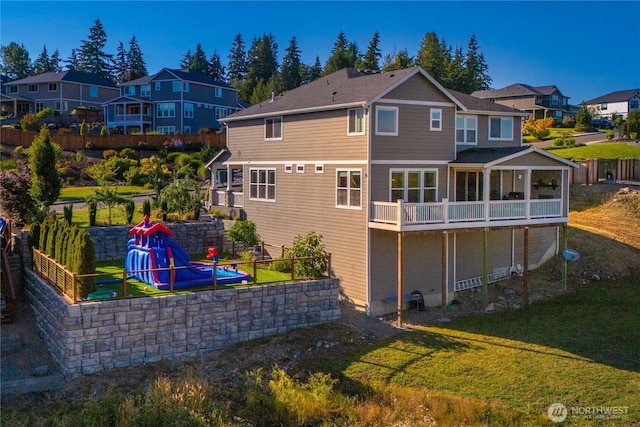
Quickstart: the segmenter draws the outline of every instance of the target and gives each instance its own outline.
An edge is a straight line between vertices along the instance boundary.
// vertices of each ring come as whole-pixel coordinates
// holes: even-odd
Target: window
[[[183,129],[183,133],[186,134],[191,134],[191,126],[184,126]]]
[[[35,111],[36,113],[43,110],[44,108],[44,103],[42,102],[36,102],[35,105]]]
[[[265,140],[282,140],[282,117],[273,118],[265,119]]]
[[[175,134],[175,126],[159,126],[155,129],[159,132],[166,134]]]
[[[190,85],[189,82],[184,82],[183,86],[184,92],[189,92]]]
[[[558,95],[553,94],[555,95],[551,95],[551,106],[558,106],[558,104],[559,100]]]
[[[97,86],[90,86],[89,91],[89,96],[95,98],[98,96],[98,90]]]
[[[161,89],[161,82],[155,82],[155,90],[158,91]]]
[[[185,103],[184,106],[184,117],[187,118],[193,118],[194,116],[194,104],[190,103]]]
[[[158,103],[157,106],[157,116],[158,118],[169,117],[175,117],[175,103]]]
[[[442,129],[442,110],[440,109],[431,109],[430,112],[430,130],[433,131],[441,131]]]
[[[629,103],[629,111],[631,111],[635,109],[638,109],[639,103],[639,101],[637,100],[630,100]]]
[[[513,118],[505,118],[489,117],[489,140],[513,140]]]
[[[67,101],[56,101],[55,104],[55,110],[58,111],[67,111],[68,109]]]
[[[398,107],[388,107],[376,106],[376,134],[381,135],[398,136]]]
[[[145,97],[150,97],[150,91],[151,93],[150,85],[144,85],[140,86],[140,96]]]
[[[318,174],[323,174],[324,172],[324,165],[320,164],[316,164],[315,167],[315,173]]]
[[[303,164],[299,164],[297,165],[296,166],[296,173],[303,174],[305,173],[305,165]]]
[[[455,201],[479,201],[483,200],[483,173],[478,171],[457,171],[456,174]]]
[[[29,84],[28,87],[28,92],[38,92],[38,85],[36,84]]]
[[[391,170],[390,195],[390,200],[393,201],[400,199],[410,203],[418,203],[435,202],[437,199],[437,170]]]
[[[222,88],[218,87],[215,87],[214,90],[214,96],[217,98],[222,98]]]
[[[293,173],[293,165],[291,164],[285,164],[284,169],[286,174],[287,173]]]
[[[364,108],[357,108],[353,109],[348,109],[348,135],[364,135],[365,133]]]
[[[361,170],[337,170],[336,195],[336,206],[344,208],[361,208]]]
[[[48,90],[51,91],[56,91],[58,90],[58,86],[57,83],[49,83],[48,86]]]
[[[458,115],[456,118],[456,143],[463,144],[476,144],[477,122],[476,116],[472,116]]]
[[[216,120],[218,120],[225,117],[229,114],[229,109],[226,107],[216,107],[216,108],[215,114]]]
[[[173,81],[172,84],[172,88],[173,92],[181,92],[182,88],[182,82],[178,81]]]
[[[135,86],[126,86],[123,88],[124,94],[125,95],[135,95]]]
[[[275,169],[250,169],[250,200],[275,201],[276,185],[276,173]]]
[[[608,103],[601,103],[601,110],[607,110],[608,108]]]
[[[16,86],[10,86],[9,91],[9,93],[17,93],[18,91],[18,87]]]

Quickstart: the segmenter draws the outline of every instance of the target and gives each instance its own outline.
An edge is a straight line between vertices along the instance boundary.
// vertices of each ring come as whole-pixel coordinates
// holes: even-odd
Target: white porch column
[[[490,219],[490,178],[490,174],[491,170],[487,168],[483,168],[483,191],[484,213],[484,217],[485,221],[489,221]]]

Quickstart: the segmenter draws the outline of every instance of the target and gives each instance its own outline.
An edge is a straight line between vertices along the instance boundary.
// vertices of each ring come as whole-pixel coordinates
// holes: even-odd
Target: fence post
[[[261,243],[261,259],[264,260],[265,258],[265,243],[263,240]]]
[[[214,291],[217,290],[217,266],[214,262],[213,269],[213,287]]]
[[[285,254],[285,245],[281,245],[281,258],[284,258]]]
[[[128,294],[127,289],[127,271],[125,270],[123,270],[123,297],[127,297]]]
[[[76,273],[72,273],[72,298],[73,304],[76,304],[77,302],[77,275]]]
[[[169,268],[170,278],[170,292],[174,292],[174,266],[172,265],[171,264]]]
[[[295,278],[295,274],[294,267],[295,257],[293,256],[290,258],[291,262],[291,280],[294,280]]]
[[[257,283],[257,259],[254,259],[253,264],[253,282],[255,286]]]
[[[329,278],[332,277],[331,274],[331,253],[329,253],[327,257],[328,258],[327,275]]]

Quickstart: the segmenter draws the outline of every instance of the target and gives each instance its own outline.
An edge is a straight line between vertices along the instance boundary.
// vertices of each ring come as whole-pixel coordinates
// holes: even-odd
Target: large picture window
[[[275,201],[276,193],[276,169],[250,169],[250,200]]]
[[[477,117],[475,116],[458,115],[456,118],[456,143],[461,144],[477,144]]]
[[[376,134],[379,135],[398,136],[398,108],[396,107],[376,106]]]
[[[157,106],[157,117],[160,118],[175,117],[175,103],[158,103]]]
[[[355,108],[348,110],[348,135],[364,135],[365,131],[364,108]]]
[[[265,139],[270,140],[277,140],[282,139],[282,117],[278,117],[272,118],[265,119]]]
[[[390,187],[390,201],[402,200],[409,203],[420,203],[435,202],[437,199],[437,170],[391,170],[390,174],[391,178]]]
[[[489,120],[489,139],[494,140],[513,140],[513,118],[508,118],[490,117]]]
[[[336,195],[336,207],[360,209],[362,204],[361,195],[361,177],[362,173],[361,170],[337,170]]]

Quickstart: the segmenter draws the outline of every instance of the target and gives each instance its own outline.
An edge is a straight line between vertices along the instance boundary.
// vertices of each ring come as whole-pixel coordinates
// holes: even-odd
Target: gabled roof
[[[531,153],[536,153],[549,158],[570,167],[577,167],[576,164],[546,151],[533,146],[522,146],[518,147],[507,147],[485,148],[472,148],[459,152],[456,159],[451,162],[451,164],[480,165],[487,167],[493,166],[502,162]]]
[[[127,86],[144,85],[149,83],[150,81],[155,75],[153,76],[146,76],[136,79],[125,82],[119,83],[118,86]]]
[[[141,97],[134,95],[121,95],[117,97],[116,97],[105,102],[101,105],[106,105],[119,101],[128,101],[141,102],[151,104],[153,104],[153,100],[152,102],[148,97],[146,98]]]
[[[516,83],[500,89],[493,89],[476,91],[471,94],[472,96],[484,99],[493,98],[504,98],[517,97],[541,95],[550,95],[557,91],[560,92],[558,88],[554,85],[540,86],[535,87],[520,83]]]
[[[637,94],[640,95],[640,88],[635,88],[637,89],[632,89],[616,91],[610,93],[593,99],[586,102],[586,104],[611,103],[616,102],[622,102],[627,101]]]
[[[42,73],[34,76],[30,76],[16,81],[5,83],[8,85],[32,84],[41,83],[50,83],[63,81],[90,85],[111,87],[115,88],[116,84],[109,80],[105,79],[98,74],[74,70],[66,70],[68,71]]]
[[[233,90],[237,90],[226,83],[212,78],[211,77],[195,71],[189,70],[188,68],[182,69],[176,69],[164,68],[152,76],[145,77],[121,84],[122,85],[135,85],[146,84],[154,80],[165,71],[175,76],[176,78],[181,80],[213,86],[224,87]]]
[[[464,106],[467,111],[482,112],[505,113],[511,115],[516,115],[527,116],[530,114],[519,110],[515,109],[484,99],[482,99],[466,94],[448,88],[449,93],[455,97]]]

